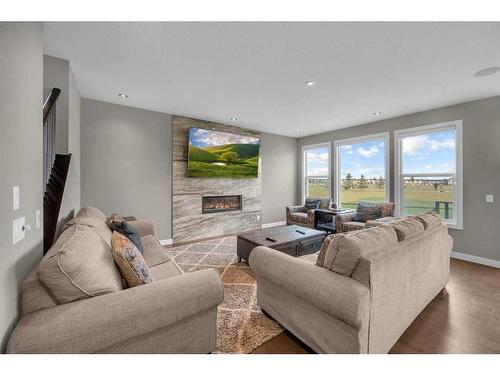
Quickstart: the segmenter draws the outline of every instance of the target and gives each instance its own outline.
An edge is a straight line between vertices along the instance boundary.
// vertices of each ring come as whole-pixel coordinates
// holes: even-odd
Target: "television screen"
[[[255,137],[241,135],[197,128],[189,128],[188,174],[189,177],[250,178],[256,178],[258,174],[258,170],[260,139]]]

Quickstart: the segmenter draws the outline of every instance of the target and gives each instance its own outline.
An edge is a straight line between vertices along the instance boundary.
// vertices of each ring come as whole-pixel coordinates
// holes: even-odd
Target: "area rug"
[[[191,272],[202,269],[211,268],[216,268],[220,273],[224,288],[224,300],[218,309],[217,334],[217,353],[249,353],[264,343],[283,332],[283,328],[277,323],[263,314],[257,304],[256,293],[256,282],[254,274],[246,262],[237,263],[236,246],[236,236],[220,238],[167,249],[185,272]]]

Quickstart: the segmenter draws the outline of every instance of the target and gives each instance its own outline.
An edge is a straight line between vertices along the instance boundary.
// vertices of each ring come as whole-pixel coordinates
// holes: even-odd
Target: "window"
[[[397,210],[400,217],[434,210],[453,228],[462,229],[462,120],[455,121],[396,131],[395,136],[396,153],[395,158],[395,173],[396,177],[395,192]]]
[[[336,191],[336,202],[340,208],[351,208],[355,209],[359,201],[380,202],[389,201],[389,177],[388,173],[389,153],[389,132],[363,137],[353,138],[335,142],[336,177],[335,193]]]
[[[331,197],[330,186],[330,143],[325,143],[316,145],[308,146],[303,146],[304,174],[304,181],[303,196],[306,197]]]

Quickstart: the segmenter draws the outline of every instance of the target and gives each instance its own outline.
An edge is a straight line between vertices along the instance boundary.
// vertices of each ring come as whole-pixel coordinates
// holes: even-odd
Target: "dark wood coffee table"
[[[294,225],[282,226],[263,229],[237,234],[237,249],[238,261],[244,259],[248,261],[251,251],[258,246],[266,246],[295,257],[319,251],[326,233],[322,231]],[[275,242],[269,239],[277,240]]]

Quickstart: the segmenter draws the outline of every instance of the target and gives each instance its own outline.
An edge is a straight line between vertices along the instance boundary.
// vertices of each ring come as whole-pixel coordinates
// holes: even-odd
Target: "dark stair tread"
[[[71,158],[71,154],[56,154],[46,188],[44,196],[44,254],[49,250],[52,245],[55,236],[59,214]]]

